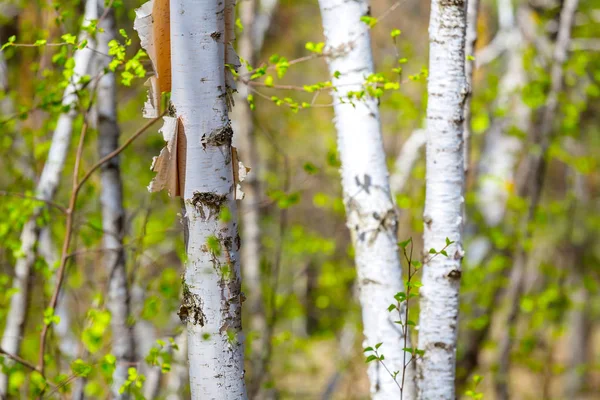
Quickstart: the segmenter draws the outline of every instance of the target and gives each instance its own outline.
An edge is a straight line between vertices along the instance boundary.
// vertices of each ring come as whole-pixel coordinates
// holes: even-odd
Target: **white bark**
[[[462,244],[462,218],[464,174],[463,143],[463,106],[468,89],[465,74],[465,30],[466,24],[465,5],[463,1],[432,0],[429,31],[430,39],[430,54],[428,92],[426,162],[426,195],[424,215],[424,248],[426,253],[431,247],[439,251],[446,246],[446,238],[456,242],[447,248],[448,257],[441,255],[425,258],[421,292],[421,310],[419,328],[419,348],[426,351],[418,363],[419,399],[455,399],[454,387],[461,265],[463,255]]]
[[[539,127],[534,128],[533,143],[539,146],[539,151],[534,154],[530,154],[527,163],[527,174],[519,191],[519,195],[529,197],[529,208],[526,218],[522,219],[521,231],[525,237],[522,242],[531,239],[531,232],[528,228],[528,224],[533,220],[540,201],[546,169],[546,157],[552,134],[560,94],[564,85],[564,66],[567,57],[571,36],[571,31],[579,0],[566,0],[563,4],[560,15],[559,30],[553,54],[553,60],[551,68],[551,84],[545,105],[541,113],[542,117]],[[517,321],[519,314],[519,306],[521,297],[527,290],[525,283],[528,255],[526,250],[521,243],[515,254],[508,287],[506,291],[505,300],[508,305],[508,311],[506,317],[501,320],[504,328],[501,332],[498,348],[499,359],[495,385],[496,397],[500,400],[506,400],[510,398],[509,382],[510,362],[510,357],[513,341],[513,328]]]
[[[469,171],[470,155],[471,118],[471,104],[473,88],[473,75],[475,64],[474,60],[468,58],[474,57],[475,48],[477,41],[477,26],[479,10],[479,0],[467,0],[467,20],[465,50],[465,54],[467,58],[465,61],[465,73],[467,84],[469,88],[464,108],[464,130],[463,134],[464,140],[463,148],[464,154],[464,165],[465,171]]]
[[[506,71],[501,80],[496,104],[497,108],[503,110],[504,116],[498,118],[494,121],[485,138],[485,143],[479,167],[480,177],[477,200],[477,205],[487,225],[491,227],[497,226],[503,219],[508,198],[515,187],[515,173],[516,167],[522,147],[522,142],[517,136],[510,134],[509,130],[513,127],[523,132],[528,132],[530,123],[531,111],[521,100],[521,91],[527,80],[522,58],[525,40],[515,23],[514,12],[511,0],[503,0],[498,2],[498,10],[500,31],[496,36],[502,36],[504,42],[512,44],[506,46]]]
[[[362,309],[364,340],[365,347],[383,343],[379,350],[385,357],[385,364],[391,372],[400,371],[397,379],[401,379],[405,357],[404,349],[405,345],[401,327],[393,322],[399,318],[395,312],[388,312],[387,307],[393,302],[396,294],[404,291],[397,242],[397,227],[398,219],[391,195],[383,145],[377,100],[366,95],[362,100],[353,100],[354,105],[348,103],[348,92],[364,90],[361,84],[373,71],[373,64],[368,26],[359,20],[369,12],[368,0],[320,0],[327,52],[335,54],[327,59],[332,76],[336,70],[342,74],[332,82],[337,88],[334,94],[335,123],[338,134],[338,147],[342,164],[342,182],[347,218],[347,225],[350,230],[355,251],[359,297]],[[372,399],[385,399],[398,398],[400,394],[399,386],[380,363],[372,362],[368,367]],[[412,368],[408,368],[403,396],[406,400],[414,397]],[[407,362],[411,355],[406,355]]]
[[[259,0],[260,4],[259,11],[256,17],[255,26],[253,30],[254,43],[254,47],[258,50],[262,49],[266,35],[272,23],[273,18],[277,10],[279,4],[279,0]]]
[[[238,99],[233,114],[233,122],[236,129],[236,136],[241,160],[253,169],[245,181],[243,189],[245,194],[244,200],[240,206],[242,229],[241,235],[244,245],[241,252],[241,260],[243,267],[243,275],[247,297],[246,305],[248,312],[250,333],[252,337],[251,346],[252,377],[249,389],[251,395],[259,389],[262,380],[263,368],[262,359],[266,340],[265,335],[267,325],[263,301],[260,264],[261,256],[260,201],[260,183],[258,177],[260,166],[252,112],[246,99],[250,92],[247,85],[241,84],[238,89]],[[245,0],[240,3],[239,11],[242,24],[244,28],[238,40],[238,50],[240,57],[254,67],[257,53],[259,49],[254,47],[255,41],[257,0]],[[244,65],[242,73],[247,72]]]
[[[426,138],[426,130],[422,129],[418,129],[413,132],[403,145],[400,153],[395,162],[394,171],[390,178],[390,186],[393,193],[402,193],[404,190],[409,179],[414,166],[418,160],[421,147],[425,146]]]
[[[103,240],[104,248],[103,261],[109,278],[106,305],[111,314],[112,344],[112,352],[118,361],[113,375],[112,392],[114,399],[130,398],[126,390],[122,395],[118,391],[128,378],[128,369],[135,360],[135,341],[132,328],[128,321],[130,314],[130,295],[127,281],[126,266],[126,256],[123,246],[123,239],[125,227],[125,211],[123,207],[123,185],[120,171],[119,158],[115,157],[101,166],[101,204],[104,235]],[[116,81],[114,73],[105,73],[98,82],[96,107],[98,122],[98,147],[99,159],[118,149],[120,131],[117,121]],[[108,54],[109,48],[108,43],[115,38],[114,12],[110,9],[98,27],[104,30],[97,34],[98,50],[101,54]],[[102,69],[107,67],[110,61],[109,57],[99,56],[97,65],[98,73],[102,73]],[[97,0],[100,12],[104,12],[104,0]]]
[[[80,89],[79,78],[87,74],[94,54],[93,50],[94,44],[90,39],[88,47],[77,51],[74,56],[75,61],[74,74],[71,82],[64,91],[63,105],[72,107],[71,111],[60,115],[53,136],[49,153],[36,189],[36,197],[49,202],[53,199],[58,185],[68,151],[72,133],[73,123],[78,114],[75,108],[78,98],[75,92]],[[6,351],[12,354],[18,354],[22,340],[28,307],[29,289],[31,281],[30,276],[36,258],[35,247],[40,235],[41,228],[35,221],[43,210],[43,206],[35,209],[33,215],[25,225],[21,234],[21,252],[23,256],[17,260],[15,267],[15,274],[12,287],[16,291],[11,299],[1,346]],[[83,24],[87,25],[90,20],[98,18],[97,0],[87,0]],[[6,374],[0,374],[0,396],[6,396],[7,385],[8,381]],[[87,34],[83,33],[81,38],[86,38]]]
[[[225,82],[230,82],[224,64],[233,29],[233,5],[231,1],[201,0],[176,0],[171,2],[172,96],[172,104],[184,135],[186,147],[185,185],[184,196],[189,232],[186,269],[184,276],[183,298],[179,313],[188,330],[188,348],[190,384],[192,399],[247,399],[244,381],[243,346],[244,339],[241,330],[241,306],[242,300],[239,257],[240,242],[237,232],[237,213],[235,201],[231,142],[232,132],[228,116],[228,97],[233,89]],[[232,217],[229,221],[220,218],[220,213],[224,206],[228,208]]]
[[[526,73],[523,66],[522,53],[522,47],[523,39],[519,33],[517,28],[513,28],[511,35],[515,40],[514,45],[508,48],[507,70],[500,82],[500,90],[497,100],[497,107],[504,110],[505,116],[494,121],[485,139],[485,144],[480,163],[480,179],[477,200],[477,204],[488,226],[496,226],[503,220],[506,208],[506,203],[515,187],[515,173],[516,167],[522,147],[522,141],[516,136],[508,132],[513,126],[523,132],[527,132],[529,126],[531,110],[521,100],[521,90],[526,82]]]

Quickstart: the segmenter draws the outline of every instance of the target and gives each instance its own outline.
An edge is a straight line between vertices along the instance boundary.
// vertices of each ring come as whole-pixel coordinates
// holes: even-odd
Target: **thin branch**
[[[16,362],[33,371],[38,371],[37,367],[31,363],[17,355],[12,354],[6,351],[0,347],[0,354],[4,355],[10,359]]]
[[[166,114],[166,110],[158,117],[151,120],[134,134],[118,148],[101,159],[86,173],[82,179],[78,181],[78,176],[79,168],[82,156],[84,139],[88,127],[88,123],[84,122],[77,151],[73,176],[73,187],[67,211],[66,230],[62,250],[61,261],[57,273],[56,285],[50,302],[48,307],[51,309],[55,308],[58,300],[58,296],[63,282],[67,263],[69,259],[69,249],[71,241],[73,226],[73,220],[78,194],[84,183],[90,178],[93,173],[105,163],[118,155],[124,150],[136,139]],[[44,368],[44,359],[46,340],[51,324],[44,324],[40,337],[40,346],[38,364],[38,368],[43,374]]]

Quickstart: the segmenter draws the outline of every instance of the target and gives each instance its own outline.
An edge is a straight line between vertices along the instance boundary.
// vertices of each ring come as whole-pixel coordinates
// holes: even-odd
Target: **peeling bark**
[[[231,138],[232,133],[228,115],[231,94],[235,89],[226,63],[236,68],[237,62],[230,49],[233,38],[234,14],[234,1],[199,0],[193,3],[182,0],[173,0],[171,4],[172,101],[186,137],[185,191],[183,195],[189,232],[186,268],[183,279],[184,297],[179,313],[187,327],[190,386],[192,399],[247,399],[244,378],[243,349],[244,338],[241,329],[241,305],[243,298],[241,287],[236,203],[234,197],[235,183],[233,177]],[[228,208],[231,218],[221,219],[221,210]]]

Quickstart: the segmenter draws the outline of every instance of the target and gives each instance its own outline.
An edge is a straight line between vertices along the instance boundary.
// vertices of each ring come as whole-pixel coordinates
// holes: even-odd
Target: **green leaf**
[[[305,44],[305,48],[311,52],[318,54],[322,54],[325,44],[324,42],[315,43],[313,42],[308,42]]]
[[[78,360],[74,360],[71,364],[71,369],[75,375],[82,377],[87,377],[92,371],[92,366],[89,364],[80,359],[76,359]]]
[[[369,355],[366,359],[365,363],[366,362],[367,363],[371,362],[375,360],[378,360],[378,357],[374,355]]]
[[[399,246],[403,248],[403,249],[407,247],[409,243],[410,244],[412,242],[412,238],[410,238],[404,241],[399,243]]]
[[[400,29],[393,29],[390,34],[391,37],[395,39],[397,37],[402,33]]]
[[[368,28],[373,28],[377,23],[378,22],[377,18],[369,16],[362,16],[360,19],[360,21],[368,25],[370,27]]]
[[[319,168],[317,167],[313,164],[309,162],[306,162],[303,167],[304,171],[311,175],[315,174],[319,172]]]
[[[375,345],[375,349],[379,349],[383,343],[382,342]]]
[[[72,34],[68,33],[63,35],[62,34],[61,38],[65,43],[74,45],[76,41],[76,36]]]
[[[364,349],[363,352],[367,352],[375,350],[371,347],[368,347]]]
[[[432,247],[429,251],[429,254],[437,254],[437,251],[433,248]]]

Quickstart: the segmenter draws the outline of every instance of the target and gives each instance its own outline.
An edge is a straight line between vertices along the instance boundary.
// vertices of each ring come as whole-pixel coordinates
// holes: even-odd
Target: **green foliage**
[[[555,388],[571,370],[593,374],[599,369],[592,363],[573,367],[565,362],[577,343],[564,341],[571,330],[570,315],[581,310],[589,320],[597,319],[599,310],[593,301],[600,292],[598,281],[600,222],[597,204],[600,141],[596,121],[600,91],[600,59],[597,53],[576,47],[597,39],[600,31],[590,18],[598,4],[588,1],[580,3],[573,43],[564,66],[565,78],[545,159],[547,167],[540,205],[528,222],[530,198],[518,188],[528,155],[541,155],[542,147],[532,143],[551,87],[550,58],[531,42],[524,53],[525,84],[503,101],[497,97],[508,64],[504,52],[494,62],[476,69],[473,83],[471,161],[465,193],[465,231],[458,352],[459,368],[472,333],[484,333],[503,308],[498,295],[506,289],[517,248],[523,247],[529,260],[527,275],[534,283],[518,301],[518,323],[511,358],[522,375]],[[370,343],[361,356],[355,342],[350,359],[340,359],[340,332],[351,327],[360,338],[360,308],[353,296],[357,275],[353,260],[355,253],[347,233],[339,170],[343,167],[337,151],[332,98],[346,74],[336,70],[330,77],[324,62],[338,50],[328,48],[315,24],[314,3],[283,1],[256,61],[241,60],[248,72],[234,73],[239,88],[248,84],[247,97],[238,99],[236,108],[246,101],[253,112],[253,133],[259,159],[251,172],[258,178],[261,234],[260,271],[263,305],[270,331],[252,332],[246,329],[255,312],[243,303],[247,353],[263,337],[272,345],[267,381],[262,384],[282,398],[320,397],[322,377],[344,364],[351,379],[342,380],[335,392],[338,397],[367,398],[368,388],[361,377],[368,365],[388,363],[385,353],[391,342]],[[68,204],[76,144],[88,107],[90,128],[83,148],[82,171],[87,171],[98,158],[94,101],[98,71],[76,77],[74,53],[89,46],[99,32],[98,21],[87,21],[83,29],[80,2],[71,0],[49,3],[20,2],[18,18],[0,18],[5,35],[1,53],[8,63],[8,89],[0,94],[0,162],[4,172],[0,178],[0,263],[0,324],[4,326],[11,297],[19,290],[13,287],[14,263],[25,256],[19,232],[35,212],[38,227],[48,225],[55,246],[60,250],[65,232],[65,212],[36,199],[35,187],[50,151],[52,134],[61,113],[72,112],[74,137],[54,203],[63,208]],[[99,173],[94,173],[80,193],[63,289],[70,313],[70,331],[84,351],[73,361],[63,354],[55,330],[48,338],[44,376],[2,356],[0,362],[9,379],[9,395],[15,397],[71,396],[75,377],[86,377],[85,393],[88,398],[108,398],[118,359],[111,352],[111,316],[104,304],[109,276],[105,268]],[[163,137],[155,131],[139,138],[120,157],[125,209],[123,237],[129,284],[143,293],[142,299],[132,296],[131,324],[146,323],[166,340],[157,341],[142,361],[161,370],[167,380],[177,369],[178,349],[173,339],[182,329],[174,320],[180,301],[181,276],[186,259],[178,213],[182,214],[179,203],[162,194],[149,195],[145,189],[153,175],[148,164],[164,145]],[[369,98],[377,98],[389,171],[394,172],[393,161],[413,130],[423,128],[427,101],[427,14],[402,8],[412,23],[397,27],[399,10],[355,21],[369,28],[376,71],[361,78],[342,101],[355,105]],[[399,210],[399,237],[414,237],[399,243],[405,273],[404,288],[389,300],[388,311],[399,328],[416,336],[421,271],[433,257],[454,257],[450,239],[443,248],[422,249],[425,164],[422,156],[415,166],[403,193],[391,193]],[[99,74],[116,73],[119,84],[118,100],[121,143],[142,124],[139,110],[146,96],[142,83],[150,64],[135,35],[130,35],[134,5],[113,1],[119,36],[109,44],[110,66]],[[45,259],[38,244],[35,256],[31,304],[20,357],[38,360],[39,327],[61,323],[57,310],[46,307],[53,290],[57,264]],[[482,156],[492,128],[498,127],[521,144],[515,176],[507,181],[482,178]],[[506,214],[500,225],[488,226],[480,212],[479,188],[484,181],[498,183],[505,190]],[[495,368],[495,344],[489,340],[478,347],[488,352],[470,382],[463,382],[456,392],[473,399],[492,397],[480,380]],[[544,33],[556,25],[559,9],[537,11],[532,29],[553,47],[554,36]],[[146,382],[137,366],[129,371],[123,392],[140,399]],[[482,14],[479,30],[481,47],[493,39],[496,13]],[[518,127],[510,120],[521,100],[532,112],[528,128]],[[221,207],[219,222],[245,225],[233,209]],[[203,245],[217,256],[225,249],[216,231]],[[76,105],[63,105],[64,88],[76,84]],[[409,363],[424,355],[422,348],[402,344]],[[483,258],[471,257],[478,239],[490,246]],[[218,268],[223,280],[233,276],[230,264]],[[236,19],[237,32],[253,31]],[[227,340],[234,344],[239,338],[227,328]],[[426,258],[418,261],[411,256],[412,249]],[[253,379],[253,365],[249,362],[247,379]],[[400,383],[399,371],[388,371]]]

